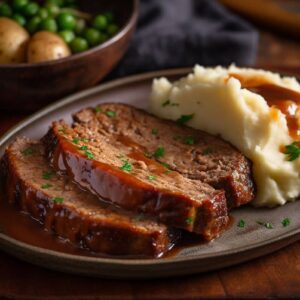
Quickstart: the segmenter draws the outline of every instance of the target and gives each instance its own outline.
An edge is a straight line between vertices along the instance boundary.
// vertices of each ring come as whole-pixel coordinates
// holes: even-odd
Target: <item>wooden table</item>
[[[37,299],[42,296],[46,299],[101,299],[179,299],[236,298],[281,298],[285,299],[291,297],[295,298],[300,297],[300,241],[272,254],[240,265],[213,272],[181,278],[162,280],[136,281],[128,281],[106,280],[67,275],[45,270],[17,260],[5,254],[0,252],[0,297],[24,299]],[[300,43],[295,41],[266,32],[262,32],[259,53],[257,62],[261,64],[282,64],[290,66],[300,74]],[[7,129],[25,117],[25,115],[11,115],[0,113],[0,135],[4,133]]]

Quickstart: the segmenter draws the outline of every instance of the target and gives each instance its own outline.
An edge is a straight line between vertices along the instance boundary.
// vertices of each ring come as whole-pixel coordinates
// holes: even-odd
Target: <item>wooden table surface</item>
[[[23,299],[57,299],[181,299],[234,298],[300,298],[300,241],[272,254],[240,265],[213,272],[174,279],[139,281],[128,281],[106,280],[67,275],[43,269],[20,261],[0,252],[0,297]],[[288,66],[293,71],[297,70],[300,75],[300,42],[265,31],[261,31],[260,47],[259,47],[257,63],[265,65],[271,64]],[[0,135],[16,123],[27,116],[23,114],[11,114],[0,112]]]

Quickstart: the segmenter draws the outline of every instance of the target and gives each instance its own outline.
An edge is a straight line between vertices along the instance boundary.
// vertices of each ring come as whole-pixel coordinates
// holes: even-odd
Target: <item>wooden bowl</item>
[[[84,11],[92,13],[93,15],[106,11],[112,11],[115,15],[118,23],[121,29],[116,35],[102,44],[87,51],[64,58],[59,60],[35,64],[22,64],[0,65],[0,110],[8,110],[33,111],[51,102],[59,99],[69,94],[85,89],[94,85],[107,75],[122,57],[127,49],[135,28],[138,12],[138,0],[112,0],[106,1],[84,0],[78,0],[79,7]]]

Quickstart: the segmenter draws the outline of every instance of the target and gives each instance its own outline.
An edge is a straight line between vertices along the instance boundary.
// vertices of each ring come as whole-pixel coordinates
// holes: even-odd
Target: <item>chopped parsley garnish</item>
[[[94,154],[89,151],[85,151],[85,154],[88,159],[93,159],[94,158]]]
[[[186,223],[189,224],[189,225],[193,223],[193,218],[191,217],[189,217],[186,219]]]
[[[204,149],[202,154],[205,155],[211,154],[213,152],[211,148],[207,148],[205,149]]]
[[[33,154],[34,152],[34,150],[30,147],[27,148],[20,152],[25,156],[28,156]]]
[[[289,218],[284,218],[281,223],[282,223],[283,227],[286,227],[290,225],[290,223],[291,223]]]
[[[90,139],[86,138],[82,138],[80,139],[82,142],[86,142],[85,143],[90,141]]]
[[[48,183],[44,184],[42,184],[41,187],[43,189],[48,189],[48,188],[52,187],[52,185]]]
[[[151,132],[152,132],[153,135],[157,135],[158,133],[158,129],[157,128],[153,128]]]
[[[184,139],[184,144],[190,145],[194,145],[195,143],[195,139],[192,137],[188,137]]]
[[[77,144],[79,144],[80,139],[78,137],[74,137],[72,141],[72,143]]]
[[[164,156],[165,154],[165,149],[162,147],[158,147],[155,151],[153,155],[155,158],[159,158]]]
[[[246,226],[246,222],[242,219],[240,220],[239,221],[237,225],[238,227],[243,228]]]
[[[152,175],[149,175],[148,178],[149,181],[153,181],[156,180],[156,176]]]
[[[81,150],[85,150],[83,151],[88,150],[88,146],[84,145],[85,146],[81,146],[80,149]]]
[[[52,178],[55,174],[54,172],[50,171],[45,171],[44,173],[43,171],[42,178],[47,180]]]
[[[112,111],[107,111],[106,114],[108,117],[113,118],[116,116],[116,112]]]
[[[191,120],[194,116],[194,114],[189,114],[191,115],[183,115],[176,121],[180,124],[184,124]]]
[[[171,169],[171,166],[168,164],[164,162],[161,162],[159,163],[168,169]]]
[[[52,198],[52,201],[56,203],[57,204],[59,204],[63,203],[64,199],[65,198],[59,197],[54,197],[56,198]]]
[[[288,161],[293,161],[297,159],[299,157],[300,153],[300,142],[293,142],[292,144],[288,145],[285,146],[285,148],[284,155],[285,153],[288,157]]]
[[[98,113],[98,112],[102,112],[102,111],[101,107],[97,106],[95,108],[95,112]]]
[[[261,225],[268,229],[273,229],[273,225],[270,223],[269,222],[257,221],[257,224]]]
[[[67,128],[62,127],[64,128],[60,128],[58,131],[61,133],[65,133],[66,129]]]
[[[119,168],[122,170],[127,172],[131,172],[132,170],[132,165],[127,161],[129,160],[125,160],[124,162],[123,160],[123,165]]]
[[[167,100],[161,104],[163,105],[161,106],[165,107],[170,104],[170,100]]]

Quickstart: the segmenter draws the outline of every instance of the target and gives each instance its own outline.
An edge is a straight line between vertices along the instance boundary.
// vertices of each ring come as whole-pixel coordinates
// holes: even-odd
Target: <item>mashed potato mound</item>
[[[150,105],[150,111],[160,117],[175,120],[179,119],[182,115],[194,115],[187,125],[207,132],[214,135],[219,135],[236,147],[253,162],[253,173],[257,189],[257,195],[252,204],[258,206],[271,206],[282,205],[289,201],[295,200],[300,195],[300,158],[290,161],[282,149],[296,140],[290,135],[286,116],[277,108],[268,104],[264,98],[253,90],[242,87],[239,76],[249,82],[257,80],[266,82],[300,92],[300,86],[294,78],[287,77],[282,78],[277,74],[261,70],[232,67],[226,69],[221,67],[211,68],[204,68],[196,65],[194,72],[174,83],[169,82],[166,78],[155,79],[153,83]]]

